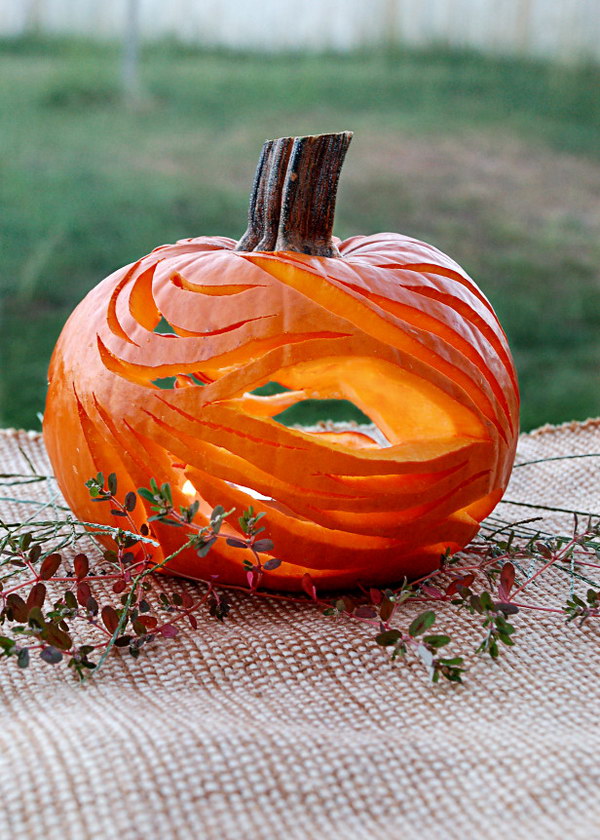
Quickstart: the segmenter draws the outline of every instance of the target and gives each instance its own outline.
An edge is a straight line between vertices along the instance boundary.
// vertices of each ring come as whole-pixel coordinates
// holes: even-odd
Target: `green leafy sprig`
[[[422,578],[391,589],[370,588],[328,600],[321,597],[311,576],[306,573],[301,581],[305,595],[287,595],[263,589],[265,577],[283,563],[275,555],[273,541],[264,535],[263,515],[248,507],[232,525],[233,511],[218,505],[199,523],[199,501],[176,508],[169,484],[151,480],[149,486],[119,497],[117,474],[98,474],[85,482],[93,502],[108,504],[116,525],[108,526],[73,519],[69,513],[61,518],[0,524],[0,625],[0,656],[26,669],[34,656],[50,666],[64,663],[81,679],[98,670],[112,653],[127,652],[134,660],[160,642],[175,638],[184,623],[197,630],[199,610],[205,609],[216,621],[224,621],[234,607],[227,590],[243,591],[255,597],[312,603],[327,617],[340,621],[355,621],[370,629],[375,644],[387,652],[392,663],[417,661],[432,681],[461,682],[466,669],[464,654],[445,653],[454,640],[448,630],[431,632],[439,617],[431,606],[456,608],[480,623],[483,635],[474,653],[497,659],[504,647],[513,647],[518,628],[514,620],[523,611],[551,612],[579,625],[600,615],[600,584],[589,576],[600,570],[600,524],[590,516],[582,526],[576,514],[572,535],[549,535],[531,528],[534,518],[514,523],[498,522],[462,553],[441,555],[439,568]],[[217,576],[193,584],[181,582],[181,591],[165,593],[155,572],[187,548],[204,558],[219,539],[240,552],[240,565],[246,575],[247,586],[221,584]],[[527,593],[551,567],[570,576],[570,591],[563,605],[527,600]],[[153,559],[158,543],[152,533],[154,523],[185,529],[185,538],[178,550],[158,562]],[[86,552],[79,550],[83,542],[100,536],[112,546]],[[406,607],[423,603],[428,608],[409,619]],[[144,520],[138,528],[134,514],[144,502]],[[575,593],[575,582],[587,583],[585,595]],[[65,547],[77,552],[71,561],[64,554]],[[27,476],[19,476],[17,483],[27,483]]]

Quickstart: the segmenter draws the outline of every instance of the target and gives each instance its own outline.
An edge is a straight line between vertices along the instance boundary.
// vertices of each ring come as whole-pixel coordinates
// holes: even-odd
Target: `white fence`
[[[265,50],[330,48],[342,50],[371,45],[406,43],[417,45],[441,43],[459,47],[470,46],[488,51],[552,56],[560,59],[589,58],[600,60],[600,0],[0,0],[0,35],[15,35],[31,32],[74,34],[104,37],[121,37],[125,25],[128,4],[138,2],[141,36],[148,39],[170,36],[189,43]]]

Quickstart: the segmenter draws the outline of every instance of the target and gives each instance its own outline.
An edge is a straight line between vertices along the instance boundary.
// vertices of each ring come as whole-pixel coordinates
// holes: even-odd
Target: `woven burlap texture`
[[[472,657],[465,685],[429,685],[420,667],[394,667],[359,622],[328,620],[311,607],[239,596],[231,617],[222,625],[203,615],[197,632],[189,631],[137,659],[114,655],[99,676],[82,686],[65,676],[65,669],[36,662],[24,673],[10,660],[0,661],[0,789],[0,838],[155,840],[261,840],[318,838],[468,840],[496,835],[533,840],[600,837],[600,655],[598,626],[590,621],[581,631],[552,616],[518,615],[518,644],[496,662]],[[599,459],[583,458],[516,468],[507,499],[585,510],[600,511]],[[518,461],[600,451],[600,420],[539,430],[521,437]],[[39,435],[8,431],[0,434],[0,472],[29,472],[28,458],[41,473],[50,470]],[[480,632],[472,621],[441,608],[439,623],[457,637],[452,647],[459,654],[476,646]],[[530,598],[563,597],[569,589],[564,575],[558,574],[531,588]],[[24,516],[24,505],[1,501],[0,517],[7,521]],[[497,514],[517,520],[535,512],[503,504]],[[543,527],[571,529],[573,518],[566,514]],[[32,483],[19,491],[32,499],[48,487]]]

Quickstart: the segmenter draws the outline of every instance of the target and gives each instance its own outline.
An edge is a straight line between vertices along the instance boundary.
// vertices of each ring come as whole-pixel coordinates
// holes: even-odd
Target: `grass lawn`
[[[145,100],[137,109],[126,108],[119,97],[119,49],[74,41],[25,40],[0,43],[0,292],[2,296],[0,424],[38,428],[36,413],[43,410],[46,366],[57,335],[74,304],[103,277],[161,243],[200,233],[238,236],[244,231],[248,193],[258,152],[265,137],[352,129],[355,133],[339,194],[336,232],[341,236],[395,229],[430,241],[462,263],[493,302],[510,338],[521,377],[524,427],[600,414],[600,69],[481,57],[473,53],[395,51],[316,56],[294,55],[269,56],[197,51],[167,43],[146,48],[142,70]]]

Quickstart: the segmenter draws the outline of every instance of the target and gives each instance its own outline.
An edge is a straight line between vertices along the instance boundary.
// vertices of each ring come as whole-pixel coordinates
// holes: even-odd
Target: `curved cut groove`
[[[486,298],[449,258],[425,244],[391,233],[334,243],[343,258],[313,256],[296,252],[234,252],[232,239],[198,238],[163,247],[103,281],[80,305],[66,326],[53,357],[44,430],[47,447],[65,498],[79,517],[112,519],[106,506],[91,505],[79,474],[120,470],[128,487],[146,486],[152,477],[171,483],[175,505],[199,502],[198,524],[207,524],[214,504],[266,513],[264,536],[273,539],[281,567],[265,576],[265,586],[299,590],[303,574],[310,571],[321,588],[360,583],[384,584],[433,570],[443,552],[464,547],[501,496],[509,478],[518,431],[518,394],[514,369],[505,336]],[[170,571],[197,579],[215,575],[223,581],[245,585],[241,551],[219,540],[205,559],[186,549],[169,564]],[[181,530],[151,523],[161,545],[156,558],[178,551]],[[78,452],[78,472],[63,467]],[[330,422],[318,423],[317,406]],[[135,516],[152,515],[139,504]],[[332,416],[339,409],[355,412]]]
[[[517,386],[517,378],[511,356],[506,347],[502,345],[501,338],[480,315],[460,299],[444,293],[430,287],[416,286],[405,286],[406,291],[443,303],[474,325],[487,340],[501,361],[516,390]],[[498,330],[503,338],[506,338],[498,323]]]
[[[122,276],[116,285],[110,297],[107,305],[106,322],[108,327],[114,335],[126,342],[136,344],[128,335],[122,326],[117,315],[117,301],[121,292],[127,285],[136,271],[135,265],[132,269],[121,272]]]
[[[193,331],[174,325],[173,328],[174,332],[181,337],[209,337],[221,335],[232,332],[257,321],[272,317],[271,315],[264,315],[243,319],[227,326],[211,330]]]
[[[265,286],[260,284],[248,285],[250,284],[208,285],[199,285],[194,283],[188,282],[184,276],[179,272],[174,272],[169,278],[170,282],[175,286],[184,290],[200,294],[212,296],[228,296],[241,294],[241,293],[258,288],[265,288]]]
[[[154,275],[154,266],[139,275],[132,284],[128,299],[129,312],[134,321],[145,330],[150,332],[155,331],[157,326],[160,321],[160,313],[153,296],[152,290]]]
[[[475,296],[489,311],[494,317],[496,317],[493,309],[487,298],[483,295],[474,282],[457,272],[450,269],[432,264],[423,263],[425,264],[389,264],[377,267],[391,270],[399,269],[405,271],[414,272],[422,275],[431,274],[450,279],[463,286]]]

